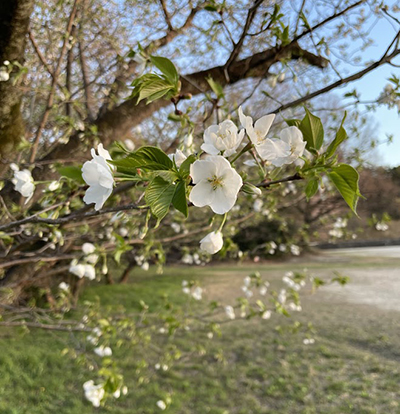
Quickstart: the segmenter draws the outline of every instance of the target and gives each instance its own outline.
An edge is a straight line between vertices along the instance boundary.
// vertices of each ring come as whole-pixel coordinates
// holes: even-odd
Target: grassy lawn
[[[162,412],[155,404],[168,390],[172,395],[172,404],[165,412],[181,414],[262,414],[266,413],[283,414],[400,413],[400,335],[398,331],[398,312],[331,299],[323,292],[302,299],[304,311],[289,319],[275,315],[269,320],[237,321],[222,325],[222,336],[207,340],[206,332],[189,333],[174,340],[182,347],[208,342],[209,350],[200,364],[198,358],[177,363],[167,372],[154,371],[148,383],[138,384],[135,372],[141,355],[136,349],[131,352],[116,349],[114,355],[122,369],[129,389],[129,394],[100,408],[94,408],[83,398],[82,383],[94,376],[61,350],[78,342],[78,334],[36,330],[26,333],[21,329],[2,329],[0,335],[0,413],[9,414],[80,414],[100,412],[118,414],[149,414]],[[143,300],[156,309],[162,301],[162,295],[167,292],[174,303],[182,303],[181,283],[183,279],[199,279],[206,288],[205,301],[214,299],[233,304],[233,298],[240,295],[239,289],[242,279],[251,270],[259,269],[273,284],[280,280],[286,270],[298,268],[298,263],[265,265],[221,266],[203,268],[168,268],[162,276],[141,272],[133,273],[129,284],[110,286],[94,285],[87,290],[81,300],[94,300],[98,297],[103,307],[117,308],[123,305],[129,313],[139,309],[139,300]],[[353,263],[341,263],[335,259],[335,263],[322,261],[302,263],[300,267],[306,267],[316,274],[327,275],[332,268],[344,272],[349,269],[400,268],[397,260],[363,259]],[[296,321],[313,324],[315,345],[303,345],[304,333],[293,334],[286,329]]]

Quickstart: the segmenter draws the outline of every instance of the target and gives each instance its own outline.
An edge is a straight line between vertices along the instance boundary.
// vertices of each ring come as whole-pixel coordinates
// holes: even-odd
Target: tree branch
[[[67,50],[67,46],[69,41],[69,37],[72,29],[74,20],[77,12],[77,6],[81,0],[75,0],[73,5],[69,19],[67,25],[63,45],[61,49],[59,58],[54,72],[50,90],[47,101],[46,109],[42,117],[42,119],[37,131],[33,144],[30,158],[30,162],[33,162],[35,160],[41,136],[42,136],[43,130],[47,123],[48,118],[53,105],[55,90],[56,90],[57,80],[61,72],[62,65],[61,64]]]

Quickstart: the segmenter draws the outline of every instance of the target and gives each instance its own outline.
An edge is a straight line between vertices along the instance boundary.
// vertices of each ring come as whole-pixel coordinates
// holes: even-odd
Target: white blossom
[[[377,231],[382,231],[384,232],[388,230],[389,228],[389,227],[386,223],[380,222],[378,222],[375,227]]]
[[[204,133],[204,142],[201,146],[202,150],[211,155],[217,155],[222,152],[225,157],[228,157],[236,152],[242,141],[244,136],[244,132],[243,130],[238,133],[238,127],[230,120],[226,120],[218,125],[213,125],[207,128]]]
[[[86,204],[95,203],[95,210],[100,210],[112,192],[114,181],[112,172],[113,168],[106,161],[112,159],[108,151],[104,149],[102,144],[98,144],[98,156],[93,148],[91,152],[93,159],[90,161],[85,162],[82,168],[82,176],[84,180],[89,186],[83,199]]]
[[[91,264],[95,264],[97,261],[99,257],[98,255],[93,253],[94,254],[91,254],[85,257],[86,262]]]
[[[274,114],[264,116],[255,122],[253,127],[253,121],[252,117],[244,115],[241,107],[240,106],[238,111],[241,124],[246,131],[257,152],[262,159],[270,161],[278,157],[285,157],[289,155],[290,151],[289,145],[283,141],[277,140],[272,140],[266,137],[275,118]]]
[[[299,246],[295,245],[291,245],[290,248],[292,254],[296,256],[300,255],[300,251],[301,251]]]
[[[95,252],[96,248],[92,243],[87,242],[82,245],[82,251],[84,255],[88,255]]]
[[[261,316],[263,318],[261,319],[267,320],[271,318],[271,311],[269,310],[265,311],[264,311]]]
[[[224,309],[225,311],[225,312],[229,319],[234,320],[236,316],[235,317],[235,312],[233,307],[229,305],[227,307],[226,305]]]
[[[269,143],[267,145],[271,153],[271,154],[275,152],[275,157],[272,155],[268,157],[266,159],[272,163],[275,167],[280,167],[286,164],[291,164],[301,156],[303,155],[305,149],[306,143],[303,139],[303,136],[299,128],[292,126],[283,129],[280,134],[280,139],[272,139],[269,141],[273,141],[273,144]],[[289,147],[289,151],[287,155],[280,155],[275,149],[277,145],[284,143]]]
[[[84,267],[84,276],[90,280],[94,280],[96,276],[95,269],[93,265],[89,264],[85,264]]]
[[[187,156],[180,150],[178,148],[174,154],[169,154],[168,157],[175,162],[176,166],[179,168],[183,162],[187,159]]]
[[[95,354],[101,357],[105,357],[113,355],[112,354],[112,350],[111,348],[106,346],[100,345],[99,347],[95,348],[94,349]]]
[[[0,82],[4,81],[8,81],[10,77],[8,72],[6,68],[2,67],[0,67]]]
[[[200,287],[195,287],[192,292],[192,297],[196,300],[201,300],[202,298],[203,289]]]
[[[58,288],[62,291],[67,292],[69,291],[69,284],[65,283],[66,282],[61,282],[58,287],[60,287]]]
[[[306,345],[310,345],[315,343],[315,339],[311,338],[310,339],[306,338],[303,340],[303,344]]]
[[[208,339],[212,339],[214,335],[213,332],[209,332],[208,331],[207,336]]]
[[[103,399],[105,392],[103,386],[105,385],[101,384],[95,385],[93,380],[91,380],[84,383],[83,386],[85,398],[90,402],[91,402],[94,407],[99,407],[102,399]]]
[[[162,409],[160,410],[165,410],[167,407],[166,403],[164,401],[160,400],[156,402],[156,404],[158,408]]]
[[[224,214],[230,210],[236,202],[238,193],[243,183],[241,177],[224,157],[220,156],[211,156],[204,160],[198,160],[193,163],[190,168],[190,174],[195,185],[191,191],[189,199],[195,206],[202,207],[209,205],[215,214]]]
[[[124,142],[126,149],[128,149],[130,151],[134,151],[135,147],[135,143],[130,139],[125,139]]]
[[[214,254],[221,250],[223,246],[223,237],[221,232],[219,231],[213,231],[205,236],[200,242],[200,249],[210,254]]]
[[[54,191],[58,189],[59,187],[60,189],[60,185],[61,185],[59,181],[52,181],[48,186],[48,190],[50,191]]]
[[[176,224],[175,222],[171,224],[171,227],[175,233],[179,233],[181,231],[181,227],[177,222]]]
[[[35,185],[30,171],[26,169],[14,172],[14,177],[12,181],[14,185],[14,189],[19,192],[20,192],[23,197],[27,197],[25,204],[29,201],[33,194],[35,190]]]
[[[148,262],[144,262],[141,266],[141,267],[144,271],[148,271],[149,269],[149,264]]]
[[[81,264],[79,264],[71,263],[70,267],[69,268],[69,272],[75,275],[79,278],[81,278],[86,275],[85,274],[86,268],[85,270],[85,265]]]
[[[260,199],[256,199],[253,204],[253,210],[256,212],[261,212],[263,205],[263,201]]]

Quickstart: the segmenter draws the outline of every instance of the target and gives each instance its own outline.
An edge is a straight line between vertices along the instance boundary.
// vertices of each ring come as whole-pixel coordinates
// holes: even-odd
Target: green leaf
[[[63,167],[58,167],[57,170],[60,175],[68,178],[75,181],[80,184],[85,184],[85,182],[82,177],[82,174],[81,167],[75,166],[65,166]]]
[[[172,201],[173,206],[179,211],[187,218],[188,216],[188,208],[186,196],[186,183],[183,181],[179,181],[176,186],[175,194],[174,195]]]
[[[317,177],[312,177],[307,183],[305,190],[305,195],[306,193],[307,200],[309,200],[315,195],[318,190],[319,186],[319,178]]]
[[[176,189],[176,185],[172,183],[167,182],[160,177],[155,177],[151,182],[147,188],[145,192],[145,201],[149,206],[153,215],[158,219],[156,227],[158,226],[162,219],[166,216],[168,212],[174,196]]]
[[[332,157],[335,153],[340,144],[348,138],[347,134],[344,128],[343,127],[347,114],[347,112],[345,112],[345,113],[340,126],[334,139],[330,144],[327,149],[325,153],[326,157],[328,158]]]
[[[320,119],[312,114],[312,113],[305,107],[306,115],[300,123],[299,128],[303,134],[304,139],[307,143],[307,149],[313,152],[320,149],[323,143],[324,136],[324,132],[322,123]]]
[[[179,169],[179,173],[183,178],[187,178],[190,173],[190,167],[192,163],[196,161],[197,157],[193,154],[189,156],[184,160]]]
[[[176,84],[179,80],[179,75],[173,63],[168,59],[164,57],[152,56],[150,56],[151,63],[159,69],[165,76],[168,81],[172,84]]]
[[[291,126],[295,126],[299,128],[302,121],[298,119],[294,119],[286,120],[285,118],[285,121],[289,127]]]
[[[143,83],[140,87],[138,95],[138,104],[142,100],[147,98],[146,105],[164,96],[169,92],[175,88],[167,81],[160,78],[160,79],[147,82]]]
[[[117,166],[118,172],[125,174],[131,174],[136,175],[138,169],[142,169],[152,171],[160,171],[173,169],[173,161],[160,149],[156,147],[146,146],[138,149],[138,150],[131,153],[125,158],[118,160],[109,161],[114,165]]]
[[[133,153],[134,154],[140,157],[144,160],[146,160],[150,162],[154,162],[162,165],[166,168],[163,169],[171,169],[173,166],[173,162],[164,151],[157,147],[151,146],[145,146],[140,148]]]
[[[211,76],[207,78],[206,79],[212,90],[214,92],[218,99],[223,98],[224,94],[224,91],[223,86],[213,80]]]
[[[358,200],[361,195],[359,191],[359,175],[357,171],[351,166],[346,164],[341,164],[331,168],[331,171],[327,173],[327,174],[330,179],[342,196],[353,212],[357,215],[356,210]]]

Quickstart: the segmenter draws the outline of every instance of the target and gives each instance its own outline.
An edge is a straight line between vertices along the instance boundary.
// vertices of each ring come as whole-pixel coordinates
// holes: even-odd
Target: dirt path
[[[324,302],[328,301],[336,305],[345,304],[356,304],[374,307],[387,311],[400,311],[400,246],[398,247],[390,247],[343,249],[328,251],[312,260],[307,259],[303,262],[292,262],[272,265],[264,264],[260,266],[254,265],[254,270],[258,270],[267,280],[274,281],[280,280],[286,271],[308,267],[310,272],[316,276],[324,278],[331,278],[335,269],[342,274],[350,277],[350,283],[343,287],[336,284],[322,287],[313,300]],[[243,282],[243,278],[250,273],[249,269],[241,268],[239,265],[235,271],[218,270],[218,266],[214,268],[215,276],[207,277],[206,288],[208,284],[209,298],[227,304],[242,294],[240,289]]]

